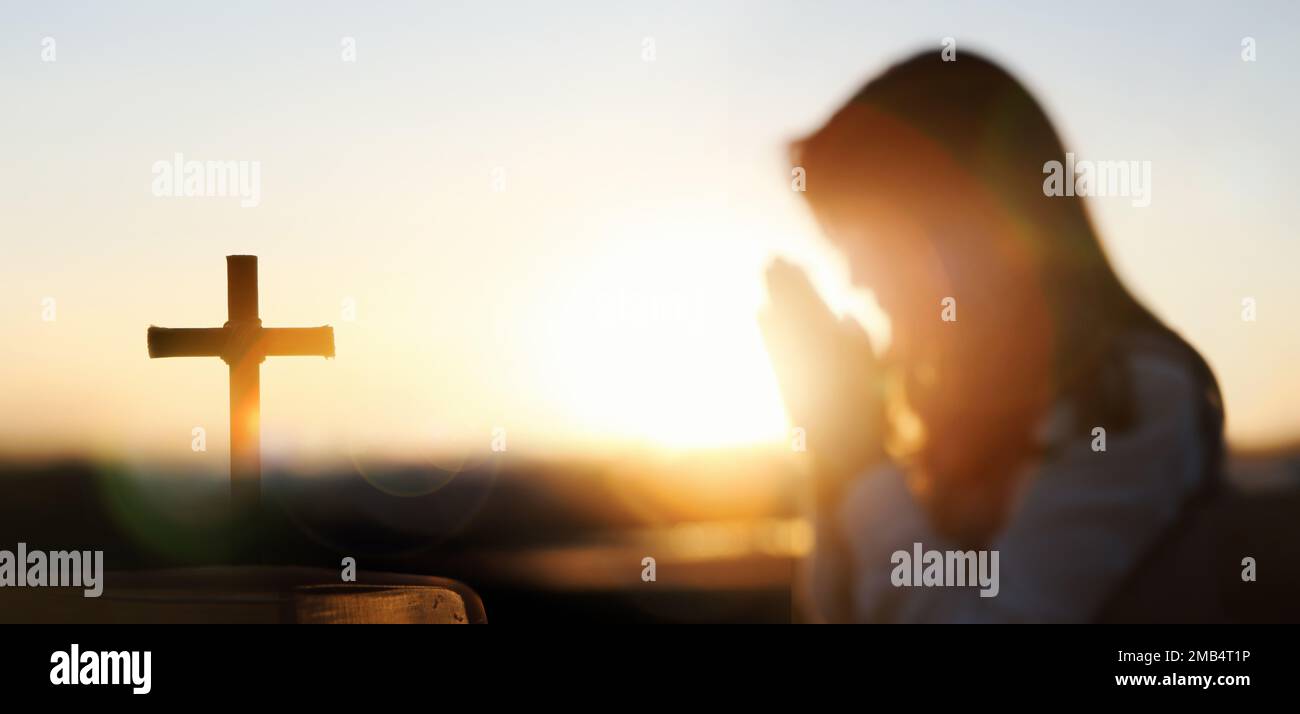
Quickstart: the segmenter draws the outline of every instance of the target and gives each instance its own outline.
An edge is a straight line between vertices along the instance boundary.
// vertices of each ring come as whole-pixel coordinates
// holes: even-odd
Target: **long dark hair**
[[[926,171],[906,166],[921,160],[900,152],[907,149],[874,142],[866,116],[888,116],[938,152],[1008,218],[1010,229],[998,239],[1010,241],[1033,275],[1044,310],[1043,367],[1046,399],[1072,403],[1079,426],[1103,424],[1118,434],[1130,427],[1135,416],[1134,394],[1121,341],[1136,334],[1152,336],[1193,373],[1203,398],[1199,410],[1212,473],[1217,474],[1222,440],[1222,410],[1216,379],[1197,351],[1147,309],[1124,286],[1109,263],[1081,197],[1048,196],[1043,188],[1044,164],[1050,160],[1065,161],[1065,150],[1047,115],[1022,84],[996,64],[969,51],[946,63],[936,51],[913,56],[869,82],[817,132],[792,146],[793,160],[807,172],[807,197],[815,212],[860,202],[867,194],[922,195],[926,210],[936,211],[935,188]],[[985,540],[998,525],[996,518],[977,525],[948,522],[950,534],[966,541]],[[865,162],[883,161],[903,167],[884,184],[863,180]],[[1042,412],[1041,400],[1034,406],[1021,406],[1022,419],[1009,418],[1015,439]],[[1007,468],[990,451],[967,459],[970,471]],[[968,497],[958,488],[934,494],[935,514],[942,528],[945,501]],[[977,489],[997,475],[969,473],[954,481]],[[954,253],[974,250],[970,245],[948,245]],[[932,241],[956,240],[937,234]]]

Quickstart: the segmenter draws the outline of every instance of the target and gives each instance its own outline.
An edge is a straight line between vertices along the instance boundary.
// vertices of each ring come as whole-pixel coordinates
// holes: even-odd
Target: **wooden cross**
[[[148,351],[151,358],[200,356],[219,357],[230,366],[230,447],[231,495],[236,514],[255,512],[260,502],[260,364],[266,356],[322,356],[330,359],[335,355],[333,331],[331,326],[308,328],[263,328],[259,317],[258,296],[257,257],[246,255],[227,255],[228,321],[221,328],[165,328],[150,326],[147,335]]]

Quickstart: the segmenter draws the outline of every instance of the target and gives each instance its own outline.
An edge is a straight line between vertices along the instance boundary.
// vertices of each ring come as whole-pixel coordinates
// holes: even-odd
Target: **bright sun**
[[[787,421],[754,314],[764,298],[761,277],[762,254],[754,247],[745,248],[714,233],[708,241],[673,238],[681,233],[645,228],[638,235],[609,243],[610,251],[590,257],[555,302],[547,306],[533,344],[551,407],[572,420],[565,430],[587,434],[592,440],[645,442],[671,448],[729,446],[780,441],[787,430]]]

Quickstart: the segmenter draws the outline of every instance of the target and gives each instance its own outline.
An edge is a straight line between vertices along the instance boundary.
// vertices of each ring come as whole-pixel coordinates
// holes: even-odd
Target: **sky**
[[[0,454],[72,453],[98,458],[191,459],[194,428],[204,428],[212,468],[225,469],[228,371],[218,359],[149,360],[145,328],[219,326],[225,319],[225,254],[259,255],[262,320],[267,326],[335,325],[337,359],[269,358],[262,368],[263,458],[271,462],[409,457],[482,447],[502,428],[511,449],[540,454],[646,446],[675,449],[779,442],[788,428],[754,318],[763,300],[762,267],[779,253],[808,267],[827,300],[883,337],[887,330],[867,293],[849,288],[843,264],[818,234],[790,181],[785,144],[815,129],[872,75],[916,51],[939,51],[945,36],[1004,63],[1039,96],[1071,150],[1082,157],[1152,162],[1152,204],[1138,209],[1125,199],[1088,199],[1106,247],[1128,286],[1207,355],[1224,388],[1230,441],[1243,449],[1300,439],[1300,334],[1293,176],[1300,159],[1294,72],[1300,7],[1294,3],[1034,3],[956,2],[224,3],[210,10],[170,3],[5,3],[0,4],[0,246]],[[258,162],[259,205],[243,208],[238,198],[156,196],[154,165],[184,159]],[[1256,300],[1256,321],[1240,319],[1245,297]],[[1255,39],[1256,61],[1241,60],[1244,37]]]

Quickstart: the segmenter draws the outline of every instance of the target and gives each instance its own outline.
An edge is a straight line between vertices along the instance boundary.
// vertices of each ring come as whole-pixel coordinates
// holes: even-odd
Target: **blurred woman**
[[[795,163],[806,171],[806,199],[827,237],[845,254],[854,283],[870,289],[891,320],[888,352],[878,355],[857,323],[835,319],[800,270],[779,260],[767,272],[771,305],[761,319],[790,416],[805,431],[815,473],[817,544],[812,564],[812,598],[825,619],[871,621],[1090,621],[1178,521],[1185,506],[1216,483],[1222,445],[1222,414],[1215,378],[1197,352],[1135,300],[1110,267],[1080,197],[1046,195],[1044,163],[1066,157],[1048,117],[1022,85],[999,67],[969,52],[948,63],[935,52],[911,58],[870,82],[819,131],[793,146]],[[919,543],[927,550],[997,550],[1001,580],[996,597],[980,597],[978,588],[901,586],[894,555]]]

